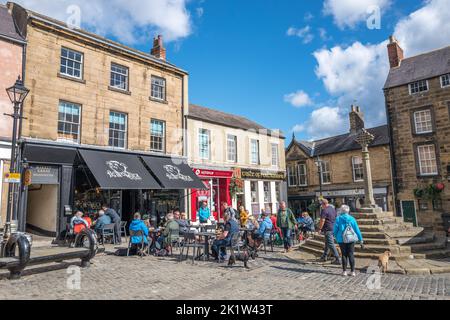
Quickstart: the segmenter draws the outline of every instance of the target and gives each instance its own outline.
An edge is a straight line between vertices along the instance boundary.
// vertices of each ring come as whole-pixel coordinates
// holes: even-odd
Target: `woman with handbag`
[[[346,276],[348,275],[347,271],[347,267],[348,261],[350,264],[351,272],[351,276],[356,276],[355,269],[355,260],[354,255],[355,247],[355,243],[359,242],[363,249],[363,239],[359,227],[355,218],[350,215],[350,208],[346,205],[342,205],[340,209],[341,213],[336,220],[334,227],[334,235],[337,242],[341,250],[342,258],[343,275]]]

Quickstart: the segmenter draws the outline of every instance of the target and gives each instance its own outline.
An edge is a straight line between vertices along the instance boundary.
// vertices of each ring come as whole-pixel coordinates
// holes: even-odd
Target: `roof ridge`
[[[403,61],[416,58],[421,56],[426,55],[439,51],[446,49],[450,49],[450,45],[448,45],[438,48],[425,52],[421,53],[411,56],[408,57],[403,59],[402,61]]]

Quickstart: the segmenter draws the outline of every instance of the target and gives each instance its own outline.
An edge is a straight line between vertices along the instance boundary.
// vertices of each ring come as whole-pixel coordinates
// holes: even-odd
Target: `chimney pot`
[[[153,43],[153,47],[151,50],[151,55],[155,56],[157,58],[164,60],[166,60],[166,49],[164,48],[163,39],[162,35],[158,35],[158,36],[154,38]]]

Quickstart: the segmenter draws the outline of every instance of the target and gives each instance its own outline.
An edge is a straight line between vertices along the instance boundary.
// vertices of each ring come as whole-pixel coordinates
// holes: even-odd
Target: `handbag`
[[[357,235],[356,233],[350,224],[351,223],[347,223],[346,227],[343,233],[343,242],[347,244],[350,243],[354,243],[358,241],[359,240]]]

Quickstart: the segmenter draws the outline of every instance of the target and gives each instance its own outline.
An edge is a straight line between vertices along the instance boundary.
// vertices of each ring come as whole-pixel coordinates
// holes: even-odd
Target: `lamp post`
[[[315,163],[318,168],[319,182],[320,198],[324,197],[323,196],[322,183],[322,165],[323,161],[320,158],[320,156],[317,156]]]
[[[19,76],[17,80],[13,86],[6,89],[8,95],[13,105],[13,114],[3,114],[13,118],[13,122],[12,143],[11,148],[10,171],[12,173],[16,173],[20,172],[18,164],[20,164],[17,160],[17,131],[19,126],[18,122],[22,119],[20,111],[24,101],[30,91],[24,86],[23,82]],[[16,190],[18,190],[15,184],[10,183],[9,186],[7,212],[4,234],[5,239],[9,238],[11,231],[11,217],[17,217],[16,210],[17,209],[16,202]]]

